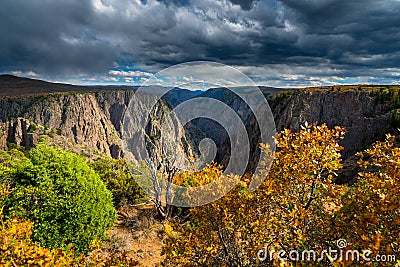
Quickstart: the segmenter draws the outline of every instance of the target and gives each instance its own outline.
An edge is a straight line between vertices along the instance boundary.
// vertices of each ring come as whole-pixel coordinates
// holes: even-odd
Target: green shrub
[[[34,133],[36,130],[37,132],[38,126],[34,123],[32,122],[28,128],[28,132],[30,133]]]
[[[12,192],[8,197],[4,209],[4,215],[8,218],[17,217],[30,220],[35,223],[32,232],[32,239],[39,242],[41,246],[52,248],[67,248],[70,243],[77,252],[83,252],[87,250],[90,243],[95,239],[100,239],[106,237],[106,231],[113,226],[116,219],[116,211],[112,204],[112,196],[96,173],[88,165],[84,158],[72,152],[65,151],[59,148],[55,148],[44,143],[40,143],[30,151],[30,160],[16,162],[6,184],[11,184]]]
[[[103,157],[98,159],[91,164],[94,170],[98,173],[102,180],[106,185],[108,189],[112,192],[115,205],[117,207],[122,205],[125,203],[135,203],[139,202],[143,199],[145,195],[130,173],[126,160],[122,159],[117,160],[110,158]]]
[[[51,129],[49,133],[48,134],[49,137],[54,138],[55,134],[54,129]]]
[[[24,153],[25,151],[26,153],[26,149],[25,148],[14,143],[7,143],[7,146],[8,150],[17,150]]]
[[[10,178],[13,174],[13,165],[17,162],[21,162],[29,160],[21,150],[17,149],[11,149],[7,151],[0,150],[0,221],[3,216],[2,212],[5,205],[5,203],[10,192],[9,184]]]
[[[390,126],[395,129],[398,128],[400,128],[400,109],[397,109],[392,111],[392,115],[391,119]]]

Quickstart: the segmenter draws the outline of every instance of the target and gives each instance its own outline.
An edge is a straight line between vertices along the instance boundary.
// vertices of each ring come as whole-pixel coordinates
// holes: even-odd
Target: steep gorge
[[[95,92],[84,92],[62,93],[35,96],[7,97],[0,98],[0,149],[6,148],[9,142],[24,146],[28,149],[38,141],[41,135],[48,136],[53,143],[91,156],[100,154],[116,158],[123,157],[121,134],[123,114],[134,94],[133,90],[104,90]],[[278,131],[287,128],[297,131],[306,123],[325,123],[330,127],[338,125],[346,128],[347,134],[341,144],[345,149],[342,154],[345,159],[350,158],[357,152],[367,147],[377,140],[382,139],[387,132],[394,131],[399,125],[399,115],[400,101],[399,86],[343,86],[312,89],[286,90],[275,90],[263,92],[268,98]],[[185,128],[187,132],[179,132],[177,136],[167,136],[167,140],[180,140],[179,149],[190,155],[196,155],[196,139],[189,136],[205,137],[220,136],[216,143],[219,147],[218,162],[225,164],[229,161],[230,145],[228,138],[224,136],[221,129],[214,129],[212,122],[200,121]],[[253,169],[258,160],[259,129],[253,116],[249,115],[246,106],[237,101],[229,94],[221,93],[221,90],[211,89],[201,94],[197,92],[191,97],[202,96],[212,97],[227,103],[239,114],[246,126],[251,144],[251,158],[248,169]],[[153,120],[160,120],[170,109],[171,105],[161,101],[153,116]],[[153,123],[148,130],[149,135],[156,135],[160,130],[157,123]],[[179,102],[179,92],[174,90],[173,101]],[[135,110],[134,113],[141,117],[142,110]],[[189,92],[185,92],[185,99],[190,98]]]

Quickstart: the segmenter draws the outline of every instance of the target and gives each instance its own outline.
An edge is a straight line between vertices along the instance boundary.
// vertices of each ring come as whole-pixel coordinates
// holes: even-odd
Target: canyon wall
[[[134,93],[132,90],[119,90],[84,93],[67,93],[28,97],[7,97],[0,98],[0,149],[5,149],[8,143],[14,143],[23,146],[28,149],[38,142],[40,136],[46,136],[54,143],[66,148],[91,156],[100,154],[116,158],[123,157],[121,134],[123,115]],[[356,152],[367,147],[377,140],[384,138],[385,133],[399,127],[393,124],[395,115],[399,116],[400,99],[398,89],[377,87],[372,89],[350,88],[331,88],[317,90],[311,89],[292,90],[268,95],[270,105],[278,131],[288,128],[297,131],[307,122],[320,124],[325,123],[330,127],[338,125],[346,128],[347,134],[341,144],[345,149],[342,153],[344,158],[349,158]],[[200,120],[179,132],[175,135],[165,137],[169,140],[179,140],[178,149],[184,151],[186,155],[195,155],[197,150],[196,144],[200,140],[191,140],[190,135],[200,138],[217,136],[221,139],[216,142],[219,147],[218,162],[225,163],[229,161],[229,141],[222,129],[213,128],[213,123]],[[247,107],[234,99],[231,94],[221,92],[221,90],[209,90],[198,96],[213,97],[229,104],[240,116],[245,123],[251,144],[251,163],[248,169],[257,163],[259,137],[260,131],[254,118],[248,114]],[[147,131],[150,137],[159,135],[160,130],[160,120],[168,113],[171,105],[160,102],[153,115]],[[140,109],[132,111],[139,116],[143,115]]]
[[[107,91],[92,93],[76,93],[56,94],[32,97],[0,98],[0,149],[5,149],[8,143],[14,143],[29,149],[39,140],[40,136],[44,136],[53,143],[74,151],[87,154],[91,156],[102,155],[118,158],[123,157],[121,134],[124,113],[134,93],[132,90],[121,90],[117,91]],[[154,122],[168,114],[168,106],[161,101],[156,107],[150,119],[148,134],[156,134],[160,131],[159,124]],[[177,147],[191,155],[190,140],[186,140],[184,132],[179,132],[177,136],[167,136],[175,133],[165,133],[164,138],[174,140],[183,140]],[[139,116],[145,116],[141,110],[132,111]]]

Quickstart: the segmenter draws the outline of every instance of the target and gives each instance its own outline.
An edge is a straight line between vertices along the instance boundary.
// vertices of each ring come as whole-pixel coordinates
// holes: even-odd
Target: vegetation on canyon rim
[[[28,157],[16,150],[2,152],[2,167],[1,172],[2,184],[7,184],[12,190],[4,202],[3,214],[7,220],[15,217],[27,219],[35,223],[32,229],[32,238],[45,247],[54,248],[65,248],[72,243],[76,252],[85,252],[92,240],[104,238],[107,230],[114,225],[116,217],[116,211],[113,206],[111,193],[107,189],[96,172],[90,168],[85,159],[72,152],[65,151],[59,148],[54,148],[44,143],[40,143],[31,150]]]
[[[372,147],[358,154],[361,171],[356,182],[351,185],[336,185],[334,181],[338,170],[342,168],[339,141],[345,136],[345,130],[339,127],[331,129],[324,125],[311,125],[296,133],[286,130],[276,137],[277,148],[271,168],[265,181],[255,192],[248,192],[249,177],[245,176],[232,191],[222,198],[207,205],[176,212],[181,215],[164,222],[166,238],[164,244],[165,266],[236,266],[279,265],[294,266],[299,264],[308,265],[357,266],[358,262],[289,262],[281,263],[276,258],[262,263],[257,258],[257,251],[265,246],[274,250],[295,248],[299,250],[312,249],[320,252],[328,246],[335,247],[336,239],[345,238],[348,242],[348,249],[370,249],[375,254],[395,254],[399,259],[400,213],[400,170],[400,149],[395,146],[395,137],[388,135],[385,141],[375,143]],[[114,204],[118,206],[118,199],[142,198],[142,193],[136,187],[118,185],[118,175],[103,172],[103,177],[95,172],[114,165],[116,172],[124,173],[124,168],[106,160],[88,164],[85,159],[75,154],[44,144],[40,144],[26,155],[15,149],[1,152],[0,157],[1,196],[0,263],[8,266],[29,264],[41,261],[46,266],[83,265],[85,261],[81,253],[90,250],[112,225],[115,219],[115,212],[110,191],[114,194]],[[203,171],[181,173],[175,177],[175,183],[190,186],[198,186],[208,183],[221,174],[220,167],[211,165]],[[107,258],[96,257],[99,262],[107,262],[119,266],[131,266],[138,264],[122,256],[111,256]],[[261,146],[267,155],[271,156],[267,146]],[[124,190],[137,190],[125,195]],[[375,266],[371,261],[362,264]],[[76,250],[73,255],[70,245]],[[128,176],[121,176],[124,182]],[[96,215],[101,212],[101,218]]]
[[[174,234],[169,234],[164,249],[169,266],[269,266],[282,264],[275,258],[261,263],[257,258],[257,252],[265,246],[274,251],[295,249],[299,251],[312,249],[319,252],[328,247],[336,247],[335,241],[344,237],[349,243],[348,249],[371,250],[375,254],[381,253],[395,254],[399,258],[399,252],[395,249],[399,246],[400,210],[399,205],[400,149],[394,146],[394,137],[389,135],[385,141],[376,143],[373,147],[358,154],[362,170],[356,183],[352,185],[337,185],[333,182],[335,178],[335,172],[341,168],[340,147],[337,142],[344,137],[344,129],[337,127],[329,130],[325,125],[319,126],[313,125],[295,134],[286,130],[277,136],[277,150],[273,165],[265,181],[259,189],[252,193],[247,190],[249,180],[245,177],[237,187],[220,200],[205,206],[191,208],[189,219],[183,220],[178,218],[169,222]],[[294,266],[299,263],[305,266],[325,265],[330,266],[352,265],[352,262],[341,263],[337,262],[296,262],[285,262],[284,266]],[[208,179],[198,172],[195,179],[199,185]],[[373,266],[376,263],[366,262],[362,264]],[[268,154],[268,147],[262,147]]]

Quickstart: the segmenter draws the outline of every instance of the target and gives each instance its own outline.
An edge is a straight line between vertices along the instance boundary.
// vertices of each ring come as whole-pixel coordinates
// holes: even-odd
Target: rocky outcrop
[[[278,131],[288,128],[296,131],[300,131],[300,126],[306,124],[304,122],[321,124],[326,123],[329,127],[340,126],[346,128],[347,132],[345,138],[341,144],[345,149],[342,156],[346,158],[367,147],[376,141],[383,138],[390,129],[393,111],[397,107],[393,98],[386,101],[381,101],[376,93],[370,91],[356,90],[301,90],[284,95],[279,96],[270,100],[270,105],[274,115],[276,126]]]
[[[1,124],[0,132],[1,134],[0,143],[0,147],[3,148],[7,146],[7,143],[11,143],[18,144],[28,149],[32,147],[37,143],[38,139],[38,135],[29,131],[31,125],[30,121],[22,118],[18,118],[11,121],[7,124]]]
[[[0,149],[5,149],[8,143],[14,143],[30,149],[38,140],[41,135],[47,136],[55,143],[64,147],[78,147],[93,153],[119,158],[123,156],[121,135],[123,115],[134,93],[132,90],[113,91],[90,93],[79,93],[57,94],[43,96],[14,98],[0,98]],[[152,123],[148,131],[153,132],[159,131],[157,123]],[[180,150],[191,151],[190,147],[179,144]],[[167,113],[166,105],[161,102],[159,109],[163,109],[163,113]],[[135,114],[141,115],[141,110],[136,110]],[[183,132],[179,140],[186,138]],[[189,140],[185,140],[185,144],[191,144]],[[154,116],[153,121],[158,120]],[[178,139],[173,136],[173,140]]]
[[[43,126],[51,131],[60,133],[78,145],[86,146],[108,156],[121,157],[121,149],[112,149],[113,145],[121,147],[119,135],[111,121],[107,112],[103,110],[96,97],[96,94],[58,94],[56,95],[30,98],[1,100],[2,113],[0,118],[8,127],[7,141],[29,147],[26,138],[26,133],[30,124],[34,124]],[[20,125],[16,122],[21,122],[21,127],[16,127],[13,125]],[[118,102],[118,98],[112,100]],[[36,132],[31,130],[32,133]]]

